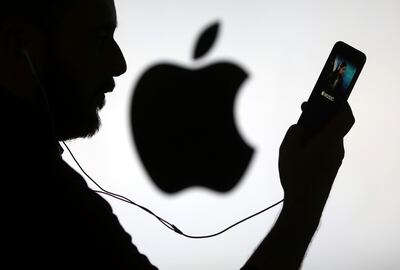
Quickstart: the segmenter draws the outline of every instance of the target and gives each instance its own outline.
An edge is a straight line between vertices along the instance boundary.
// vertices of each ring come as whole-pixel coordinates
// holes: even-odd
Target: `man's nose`
[[[115,41],[115,46],[113,58],[113,62],[112,69],[113,67],[112,74],[115,77],[117,77],[123,74],[127,71],[127,64],[123,54],[118,44]]]

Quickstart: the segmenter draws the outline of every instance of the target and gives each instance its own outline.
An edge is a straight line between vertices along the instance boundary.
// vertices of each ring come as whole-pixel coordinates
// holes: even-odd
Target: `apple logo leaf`
[[[215,22],[204,31],[197,42],[194,53],[194,58],[195,60],[200,58],[204,56],[211,48],[214,43],[218,35],[220,23],[219,22]]]

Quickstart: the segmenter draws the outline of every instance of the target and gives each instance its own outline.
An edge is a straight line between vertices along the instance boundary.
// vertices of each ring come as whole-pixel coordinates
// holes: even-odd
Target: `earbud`
[[[21,50],[21,54],[23,55],[27,62],[29,66],[30,70],[32,74],[39,83],[41,86],[41,83],[38,77],[36,70],[34,66],[31,58],[29,53],[27,49],[23,48]]]
[[[26,57],[30,58],[29,55],[29,54],[26,48],[21,48],[20,51],[20,53]]]
[[[46,103],[46,106],[49,107],[47,96],[47,94],[45,90],[41,80],[37,72],[34,64],[27,49],[23,48],[21,50],[21,54],[23,55],[26,60],[33,77],[40,89],[42,95]]]
[[[34,64],[27,49],[23,48],[21,50],[21,54],[23,55],[26,60],[33,77],[33,78],[39,87],[40,95],[42,97],[49,120],[51,128],[52,136],[54,140],[58,153],[59,147],[55,134],[54,121],[46,91],[37,72]]]

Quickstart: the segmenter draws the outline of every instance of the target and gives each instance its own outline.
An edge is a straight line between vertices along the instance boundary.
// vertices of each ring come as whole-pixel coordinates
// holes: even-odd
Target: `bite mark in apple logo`
[[[189,187],[199,186],[204,187],[220,192],[227,192],[237,185],[248,167],[254,151],[241,137],[235,124],[234,115],[234,104],[237,93],[248,75],[242,68],[235,64],[223,61],[207,65],[201,68],[182,67],[175,64],[165,63],[158,64],[146,70],[139,80],[134,90],[131,102],[130,118],[133,137],[139,155],[147,172],[158,188],[167,193],[174,193]],[[194,60],[198,60],[206,54],[214,44],[219,31],[219,21],[206,29],[200,37],[197,43],[194,54]]]

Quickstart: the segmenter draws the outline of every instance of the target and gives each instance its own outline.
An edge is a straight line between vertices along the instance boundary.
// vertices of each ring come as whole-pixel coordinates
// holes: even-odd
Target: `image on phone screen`
[[[349,96],[351,83],[353,82],[357,69],[356,65],[341,55],[337,55],[333,60],[329,62],[328,70],[326,78],[326,82],[325,86],[322,90],[321,95],[331,101],[335,101],[336,98],[345,99]]]

